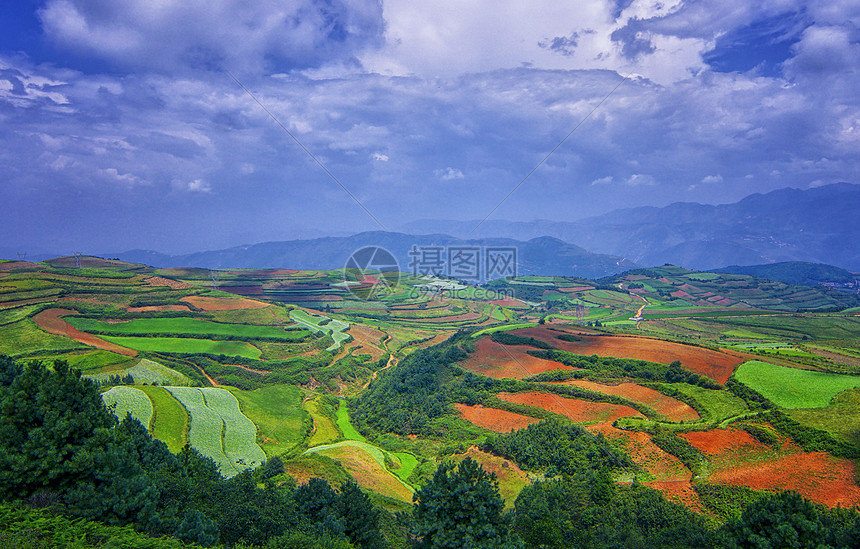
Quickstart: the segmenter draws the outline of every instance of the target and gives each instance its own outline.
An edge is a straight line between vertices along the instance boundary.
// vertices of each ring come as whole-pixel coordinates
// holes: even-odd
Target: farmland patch
[[[526,427],[529,425],[540,421],[539,419],[515,413],[497,409],[484,407],[479,405],[473,406],[457,403],[455,407],[463,418],[477,426],[493,431],[501,433],[505,433]]]
[[[825,408],[839,392],[860,386],[860,376],[852,376],[789,368],[759,361],[750,361],[743,364],[738,370],[736,376],[738,380],[755,390],[779,406],[790,409],[799,408]]]
[[[133,418],[138,420],[145,428],[149,427],[151,419],[153,415],[153,408],[152,403],[149,398],[144,392],[132,387],[117,386],[110,389],[101,395],[103,401],[108,408],[119,420],[123,420],[129,412]]]

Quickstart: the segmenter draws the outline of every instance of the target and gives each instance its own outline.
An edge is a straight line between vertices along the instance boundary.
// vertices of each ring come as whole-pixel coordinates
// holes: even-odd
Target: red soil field
[[[489,303],[497,305],[504,307],[513,308],[527,308],[528,306],[518,299],[509,297],[506,297],[502,299],[493,300],[489,301]]]
[[[348,344],[346,348],[357,348],[356,354],[370,354],[374,360],[378,360],[384,353],[380,341],[384,339],[386,335],[384,332],[371,327],[354,324],[347,330],[347,333],[353,336],[353,341]]]
[[[705,512],[698,495],[691,484],[690,480],[678,480],[674,481],[657,481],[642,483],[663,493],[664,497],[670,501],[684,505],[694,511],[701,513]]]
[[[708,456],[717,456],[729,453],[736,453],[740,451],[763,452],[770,450],[769,448],[758,441],[745,431],[733,429],[715,429],[707,431],[695,431],[687,433],[679,433],[679,436],[687,440],[692,445]]]
[[[29,270],[40,269],[43,267],[37,264],[25,261],[10,261],[8,262],[0,263],[0,271],[7,272],[11,272],[19,270]]]
[[[463,418],[477,426],[500,433],[505,433],[526,427],[531,424],[539,422],[539,419],[502,410],[480,406],[471,406],[458,403],[455,406]]]
[[[464,368],[477,374],[484,375],[497,379],[506,378],[512,378],[521,379],[542,372],[552,370],[572,370],[576,369],[556,362],[531,356],[526,352],[535,348],[527,346],[514,346],[498,344],[487,337],[478,340],[475,344],[475,352],[465,361],[459,364]]]
[[[602,434],[608,439],[621,442],[624,450],[628,453],[635,463],[641,467],[649,474],[654,477],[654,483],[661,482],[689,482],[692,474],[688,468],[676,457],[664,451],[653,443],[649,434],[638,431],[625,431],[618,429],[607,423],[598,423],[587,426],[588,431]]]
[[[476,320],[481,317],[481,314],[476,312],[467,312],[462,314],[447,316],[431,317],[427,318],[399,316],[395,317],[399,320],[413,322],[437,323],[441,323],[465,321]]]
[[[126,306],[126,310],[130,312],[150,312],[154,311],[163,312],[168,312],[189,311],[190,309],[185,305],[153,305],[155,306],[127,307]]]
[[[556,289],[561,292],[570,293],[584,291],[593,289],[593,286],[578,286],[574,287],[560,287]]]
[[[593,402],[579,399],[566,398],[552,393],[530,392],[526,393],[499,393],[498,397],[504,401],[536,407],[565,416],[575,423],[593,421],[610,423],[621,417],[637,417],[644,418],[644,415],[630,407],[606,403]]]
[[[745,360],[741,358],[713,350],[683,344],[636,336],[582,336],[582,341],[568,342],[557,339],[556,334],[544,327],[533,327],[512,331],[517,335],[532,337],[546,342],[562,350],[585,356],[593,355],[635,359],[668,364],[675,360],[680,360],[683,367],[689,371],[708,377],[722,384],[726,382],[735,368]]]
[[[223,311],[230,310],[259,309],[268,307],[270,304],[250,299],[238,298],[239,299],[198,296],[189,296],[180,299],[206,311]]]
[[[710,478],[711,482],[734,485],[741,485],[760,490],[794,490],[809,499],[832,507],[838,505],[849,507],[860,504],[860,489],[855,480],[855,465],[850,460],[835,458],[823,452],[801,453],[779,457],[769,461],[748,463],[715,471]]]
[[[186,289],[194,287],[189,284],[182,282],[158,276],[154,276],[147,279],[145,281],[148,285],[153,286],[167,286],[173,289]]]
[[[688,421],[700,419],[699,414],[686,403],[662,394],[652,389],[633,383],[622,383],[615,385],[609,385],[583,380],[572,380],[563,383],[580,387],[601,393],[619,396],[635,402],[639,402],[647,405],[654,409],[658,414],[671,421]]]
[[[70,325],[60,317],[63,315],[76,314],[76,311],[64,309],[47,309],[33,316],[33,320],[39,328],[49,333],[70,338],[86,345],[132,357],[138,355],[137,351],[120,346],[90,334],[78,330]]]

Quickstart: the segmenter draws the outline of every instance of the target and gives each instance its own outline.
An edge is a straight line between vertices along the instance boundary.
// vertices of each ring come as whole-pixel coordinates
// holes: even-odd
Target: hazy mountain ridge
[[[477,221],[464,222],[435,220],[416,221],[401,228],[408,231],[442,231],[459,236],[475,231],[473,237],[495,236],[525,238],[546,235],[562,239],[597,253],[621,256],[644,265],[676,264],[695,269],[711,269],[728,265],[744,265],[794,261],[824,263],[860,271],[860,247],[849,245],[860,238],[860,185],[839,183],[807,190],[783,189],[764,194],[753,194],[733,204],[711,205],[678,202],[661,208],[649,206],[616,210],[603,215],[570,222],[540,220],[529,222],[489,220],[476,229]]]
[[[508,247],[517,249],[517,274],[552,274],[598,278],[638,267],[636,263],[620,257],[594,253],[556,238],[543,236],[526,241],[504,238],[462,239],[442,234],[418,235],[378,231],[362,233],[348,237],[326,237],[317,239],[262,243],[225,249],[173,256],[145,250],[136,250],[108,255],[127,261],[146,264],[158,267],[253,268],[337,269],[344,267],[351,254],[364,246],[377,246],[387,249],[395,256],[402,271],[411,273],[415,267],[409,253],[414,248],[465,246],[484,248],[491,247]]]

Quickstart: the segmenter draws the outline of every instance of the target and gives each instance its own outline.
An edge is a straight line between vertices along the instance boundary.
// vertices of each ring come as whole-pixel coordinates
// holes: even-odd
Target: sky
[[[397,228],[419,219],[575,220],[620,208],[678,202],[729,203],[756,192],[860,181],[860,4],[854,0],[775,1],[689,0],[530,0],[262,0],[250,3],[233,0],[23,0],[4,2],[0,32],[0,250],[104,254],[138,248],[177,254],[260,242]]]

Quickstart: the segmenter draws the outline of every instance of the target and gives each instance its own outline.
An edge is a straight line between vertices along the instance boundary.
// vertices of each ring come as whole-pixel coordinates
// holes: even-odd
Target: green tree
[[[103,452],[112,437],[109,431],[116,420],[105,410],[96,388],[91,382],[80,379],[80,372],[70,370],[66,361],[55,361],[53,371],[38,362],[31,362],[23,368],[9,364],[8,359],[4,359],[0,368],[0,475],[0,498],[26,497],[36,492],[47,490],[62,491],[91,474],[98,454]]]
[[[495,476],[486,472],[478,463],[467,457],[458,465],[444,464],[439,467],[431,480],[415,494],[413,499],[418,504],[415,508],[412,529],[416,547],[424,549],[434,548],[467,549],[492,548],[512,549],[522,547],[520,539],[511,533],[507,517],[503,515],[504,502],[500,496]]]
[[[776,549],[786,548],[825,548],[830,546],[825,543],[829,536],[828,519],[823,508],[805,499],[796,492],[781,492],[752,503],[744,510],[739,518],[731,521],[722,528],[723,544],[730,548]]]
[[[344,523],[344,533],[356,546],[365,549],[381,549],[386,545],[379,529],[379,511],[374,508],[370,499],[358,486],[353,480],[342,485],[337,506]]]

